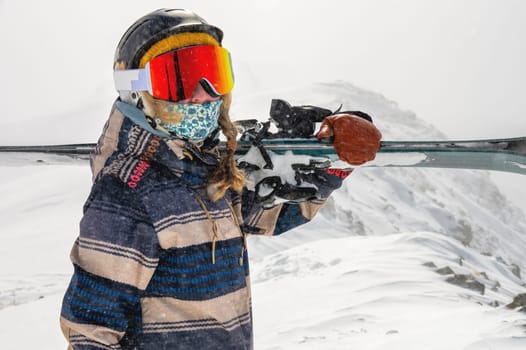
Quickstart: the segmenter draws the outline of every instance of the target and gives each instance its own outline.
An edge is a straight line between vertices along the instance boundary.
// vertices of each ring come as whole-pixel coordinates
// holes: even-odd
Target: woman
[[[228,115],[233,79],[229,53],[221,45],[223,32],[189,11],[161,9],[146,15],[133,24],[123,36],[117,48],[114,65],[116,85],[119,95],[91,160],[94,184],[86,203],[78,237],[71,252],[74,274],[63,301],[61,327],[72,349],[253,349],[250,283],[245,239],[247,234],[276,235],[310,221],[332,191],[340,186],[342,179],[332,173],[318,174],[318,193],[305,201],[284,203],[269,207],[255,201],[244,188],[245,176],[236,166],[234,155],[236,147],[236,130]],[[371,123],[355,116],[345,114],[327,117],[318,137],[334,136],[337,151],[341,159],[357,164],[373,159],[378,148],[380,133]],[[227,137],[227,150],[220,156],[216,149],[219,130]]]

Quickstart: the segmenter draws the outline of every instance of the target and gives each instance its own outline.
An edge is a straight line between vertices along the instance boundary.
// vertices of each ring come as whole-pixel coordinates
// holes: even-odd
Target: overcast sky
[[[452,138],[525,136],[526,130],[526,0],[352,0],[310,1],[306,0],[150,1],[129,0],[125,1],[15,0],[0,0],[0,66],[2,70],[1,89],[3,110],[2,125],[19,127],[21,120],[30,127],[33,122],[54,116],[82,116],[84,123],[95,124],[98,131],[115,96],[111,73],[114,49],[127,27],[145,13],[160,7],[175,7],[192,9],[225,31],[224,45],[232,52],[237,82],[234,93],[240,98],[262,90],[275,89],[311,82],[325,82],[341,79],[382,94],[399,104],[402,109],[414,111],[419,117],[432,123]]]

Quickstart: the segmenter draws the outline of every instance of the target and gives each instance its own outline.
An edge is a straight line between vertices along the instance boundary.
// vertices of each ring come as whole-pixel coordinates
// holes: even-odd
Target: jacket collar
[[[182,180],[192,185],[202,186],[206,184],[211,172],[217,165],[219,161],[219,156],[216,148],[206,150],[188,141],[168,135],[151,127],[142,111],[135,107],[118,100],[115,104],[108,122],[100,139],[95,157],[106,159],[103,173],[110,172],[117,175],[127,173],[126,169],[130,164],[145,161],[151,166],[158,167],[164,167],[176,175]],[[113,147],[103,147],[112,140],[116,141]],[[109,125],[117,125],[117,127],[109,127]]]

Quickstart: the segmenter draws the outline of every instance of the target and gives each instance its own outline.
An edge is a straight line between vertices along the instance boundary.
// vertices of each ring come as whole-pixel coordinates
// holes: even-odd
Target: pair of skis
[[[340,162],[330,140],[320,141],[313,136],[316,123],[321,122],[326,116],[343,112],[330,110],[313,106],[292,106],[283,100],[275,99],[271,103],[270,121],[263,123],[253,120],[238,121],[238,126],[242,134],[238,142],[237,156],[242,159],[253,148],[258,148],[263,160],[263,166],[272,169],[271,154],[296,156],[309,163],[301,165],[303,169],[308,168],[330,167],[351,168],[348,164]],[[475,169],[500,171],[521,174],[526,174],[526,137],[457,141],[382,141],[380,148],[375,160],[364,164],[359,167],[407,167]],[[65,145],[21,146],[0,146],[0,165],[35,163],[54,164],[76,160],[86,160],[95,148],[95,144],[71,144]],[[370,120],[368,115],[362,112],[351,111],[349,112]],[[268,132],[272,123],[278,131],[274,133]],[[220,148],[225,148],[224,144],[220,143]]]
[[[526,174],[526,136],[517,138],[459,141],[382,141],[379,151],[375,160],[362,165],[359,167],[411,167],[477,169],[499,171],[522,174]],[[0,164],[7,165],[16,161],[21,162],[52,164],[71,161],[72,159],[85,160],[89,158],[89,154],[94,150],[96,144],[71,144],[67,145],[20,146],[0,146]],[[320,141],[314,138],[308,138],[286,139],[280,138],[260,140],[260,144],[268,152],[283,154],[290,152],[295,155],[309,156],[319,160],[326,159],[331,162],[331,166],[340,167],[350,167],[338,163],[338,158],[331,143]],[[248,152],[253,142],[239,140],[237,153],[240,157]],[[225,146],[220,143],[220,148]]]

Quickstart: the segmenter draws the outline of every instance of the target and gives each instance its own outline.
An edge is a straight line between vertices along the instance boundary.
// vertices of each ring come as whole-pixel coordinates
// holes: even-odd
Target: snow
[[[254,190],[255,186],[263,179],[273,176],[279,176],[282,183],[287,183],[292,185],[296,185],[297,181],[295,177],[295,171],[291,168],[290,164],[298,164],[309,165],[312,160],[319,160],[323,162],[326,158],[313,157],[305,155],[296,155],[291,152],[293,151],[288,151],[283,154],[277,154],[271,151],[267,151],[267,152],[272,164],[272,168],[265,169],[266,163],[258,148],[254,146],[251,146],[247,153],[243,156],[239,158],[239,162],[246,162],[259,168],[259,170],[249,174],[248,178],[249,182],[247,186],[250,190]],[[305,185],[309,185],[306,182]]]
[[[404,166],[404,165],[408,166],[420,163],[426,159],[428,159],[426,155],[422,153],[413,152],[409,154],[405,153],[397,153],[393,152],[388,155],[386,154],[378,154],[374,160],[368,163],[368,165],[385,166],[391,165],[398,166]]]
[[[279,237],[250,237],[249,244],[252,273],[255,339],[256,349],[463,349],[526,349],[526,314],[506,307],[517,294],[526,293],[525,281],[526,217],[524,210],[501,193],[487,172],[429,169],[388,169],[366,168],[356,170],[332,197],[313,222]],[[83,204],[89,192],[92,177],[86,162],[69,162],[59,159],[51,165],[17,162],[6,164],[0,160],[0,217],[2,224],[0,232],[0,334],[2,349],[56,349],[65,347],[58,324],[61,299],[72,271],[68,256],[77,232]],[[292,104],[312,104],[330,108],[342,102],[345,107],[370,111],[386,138],[437,138],[440,132],[379,94],[360,89],[346,82],[340,81],[318,85],[306,85],[284,93]],[[269,92],[237,100],[232,112],[236,116],[253,105],[254,100],[269,101],[277,92]],[[467,276],[484,286],[484,293],[447,282],[453,274]],[[448,275],[439,274],[438,270],[448,266],[453,272]]]
[[[511,337],[523,335],[524,316],[501,306],[488,306],[492,302],[507,303],[503,293],[512,293],[521,289],[516,279],[499,271],[498,261],[489,265],[485,257],[467,249],[452,239],[428,231],[379,237],[352,237],[324,240],[300,246],[266,257],[253,269],[254,293],[254,309],[256,316],[256,339],[260,339],[267,349],[347,349],[351,346],[357,349],[467,349],[477,343],[497,342],[518,346],[519,342]],[[498,293],[488,292],[484,295],[446,283],[444,277],[423,264],[432,261],[438,266],[451,266],[457,273],[486,271],[491,280],[500,280],[503,291]],[[460,255],[464,257],[462,266],[458,265]]]
[[[57,293],[41,299],[15,307],[9,307],[1,310],[0,315],[0,338],[3,349],[40,349],[44,350],[59,349],[66,349],[67,345],[61,333],[58,324],[62,299],[62,295]]]

